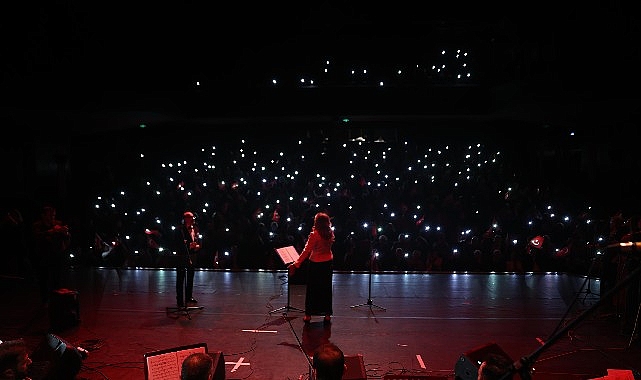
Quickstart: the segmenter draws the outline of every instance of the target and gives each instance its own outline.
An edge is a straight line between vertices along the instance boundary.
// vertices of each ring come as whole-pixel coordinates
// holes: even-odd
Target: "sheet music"
[[[277,248],[276,250],[284,264],[287,265],[292,263],[296,261],[299,257],[300,256],[296,250],[293,246],[286,246],[288,247]]]
[[[180,378],[180,374],[182,363],[186,357],[193,353],[199,353],[197,352],[207,353],[205,347],[195,347],[197,348],[185,349],[180,349],[176,351],[155,355],[151,355],[146,358],[147,362],[147,380],[175,380]]]
[[[169,354],[160,355],[147,358],[148,370],[148,380],[159,380],[180,379],[180,370],[177,368],[176,353],[167,353]]]

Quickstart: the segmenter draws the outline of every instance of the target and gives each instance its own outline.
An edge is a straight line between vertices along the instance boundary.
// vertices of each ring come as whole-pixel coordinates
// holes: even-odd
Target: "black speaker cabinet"
[[[52,294],[48,310],[50,323],[50,328],[52,332],[60,332],[68,328],[78,325],[80,321],[80,312],[79,307],[78,292],[74,290],[64,289],[57,289],[52,292]]]
[[[495,343],[490,343],[474,348],[462,354],[457,361],[455,365],[455,380],[477,380],[478,372],[480,365],[490,353],[500,354],[511,360],[511,357]]]
[[[345,355],[345,364],[346,368],[342,378],[344,380],[366,380],[367,378],[364,365],[363,357],[360,353],[356,355]]]
[[[215,366],[213,380],[225,380],[225,363],[224,356],[221,350],[216,352],[210,352],[208,353],[212,358]]]
[[[87,356],[87,351],[82,348],[74,346],[56,335],[48,333],[42,343],[30,354],[33,361],[32,365],[28,368],[29,378],[33,379],[46,380],[75,379],[82,366],[82,362]]]

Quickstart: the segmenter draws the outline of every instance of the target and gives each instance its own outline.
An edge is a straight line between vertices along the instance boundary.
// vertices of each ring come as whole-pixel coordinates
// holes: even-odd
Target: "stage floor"
[[[531,364],[534,379],[589,379],[606,375],[609,369],[631,370],[638,377],[641,370],[641,345],[636,335],[626,331],[619,306],[599,295],[600,281],[566,274],[414,273],[334,273],[334,314],[330,325],[323,324],[321,317],[314,317],[308,326],[302,322],[305,284],[287,284],[285,271],[230,271],[200,270],[196,273],[194,296],[203,308],[186,314],[168,312],[167,308],[175,306],[174,270],[146,269],[72,268],[67,277],[67,288],[78,291],[80,323],[54,332],[69,344],[89,350],[76,379],[144,380],[144,353],[202,342],[206,343],[210,352],[222,352],[226,379],[309,379],[309,355],[323,342],[330,341],[337,344],[350,358],[348,372],[369,379],[381,379],[397,375],[453,379],[462,375],[455,370],[456,361],[472,360],[481,347],[494,343],[514,359],[526,358]],[[42,308],[34,281],[5,275],[2,279],[2,305],[0,339],[25,338],[35,350],[42,350],[42,342],[51,330],[50,308]],[[354,367],[362,359],[364,374]]]

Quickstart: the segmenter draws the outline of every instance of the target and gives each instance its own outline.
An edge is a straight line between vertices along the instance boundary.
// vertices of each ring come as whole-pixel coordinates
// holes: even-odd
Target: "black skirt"
[[[305,310],[305,315],[333,315],[332,303],[333,293],[333,260],[322,262],[309,262],[306,291]]]

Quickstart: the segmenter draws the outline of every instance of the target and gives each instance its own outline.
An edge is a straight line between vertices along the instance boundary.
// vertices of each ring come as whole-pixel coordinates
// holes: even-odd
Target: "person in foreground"
[[[490,353],[480,365],[478,371],[478,380],[495,380],[504,379],[509,380],[513,379],[513,375],[509,373],[511,370],[512,363],[510,359],[505,357],[505,356],[494,353]]]
[[[214,366],[213,359],[210,355],[200,352],[191,354],[184,359],[181,368],[180,380],[212,380],[214,375]]]
[[[32,361],[29,355],[25,341],[21,339],[17,339],[4,342],[0,341],[0,379],[5,380],[11,379],[20,380],[29,380],[28,371]]]
[[[315,350],[312,363],[315,371],[315,380],[341,380],[346,369],[345,362],[345,358],[343,352],[334,343],[325,343]]]
[[[57,212],[55,207],[48,205],[42,207],[40,216],[32,225],[34,262],[37,269],[38,282],[42,304],[47,305],[53,291],[62,287],[62,276],[66,262],[65,257],[71,241],[71,236],[68,226],[56,218]]]
[[[288,267],[290,274],[300,267],[305,260],[309,259],[310,263],[307,275],[307,280],[305,304],[305,315],[303,319],[305,323],[310,323],[312,315],[324,315],[324,322],[329,324],[333,311],[332,304],[333,290],[332,286],[333,266],[333,257],[332,246],[335,241],[335,236],[332,227],[329,215],[322,212],[315,214],[313,226],[302,252],[298,259]]]

